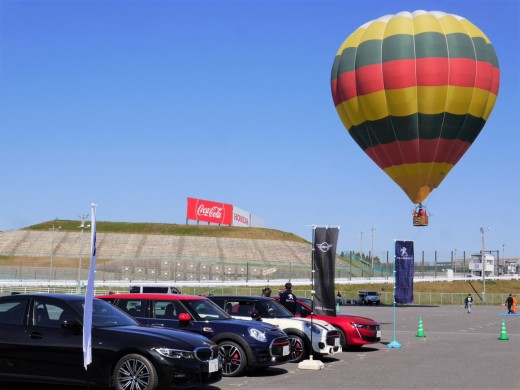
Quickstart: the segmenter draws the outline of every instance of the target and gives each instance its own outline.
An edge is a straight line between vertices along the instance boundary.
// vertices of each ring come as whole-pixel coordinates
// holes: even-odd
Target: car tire
[[[234,377],[239,376],[243,374],[247,367],[247,358],[245,350],[238,344],[234,342],[230,341],[223,341],[218,343],[219,347],[219,352],[222,359],[222,375],[225,377]]]
[[[307,352],[304,340],[300,337],[294,334],[289,334],[288,337],[290,350],[288,362],[295,363],[301,362],[307,356]]]
[[[131,388],[138,388],[144,390],[154,390],[158,388],[158,377],[157,372],[153,364],[144,356],[137,354],[129,354],[122,357],[115,366],[113,377],[114,388],[117,390],[123,390]]]
[[[348,347],[347,343],[347,339],[345,333],[340,328],[336,327],[335,327],[339,334],[340,338],[340,344],[344,350]]]

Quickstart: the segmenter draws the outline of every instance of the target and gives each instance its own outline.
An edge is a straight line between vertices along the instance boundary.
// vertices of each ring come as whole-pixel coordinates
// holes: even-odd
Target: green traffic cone
[[[504,341],[509,340],[506,330],[505,320],[502,320],[501,329],[501,333],[499,339]]]
[[[423,324],[422,317],[419,317],[418,331],[416,335],[416,337],[426,337],[424,333],[423,326]]]

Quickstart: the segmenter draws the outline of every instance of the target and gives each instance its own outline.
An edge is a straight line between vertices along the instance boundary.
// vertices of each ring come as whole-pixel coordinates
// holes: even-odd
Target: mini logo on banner
[[[316,244],[316,247],[321,251],[325,253],[329,251],[332,246],[333,248],[333,245],[326,242],[324,242],[320,244]]]
[[[315,289],[313,296],[313,310],[314,314],[336,316],[336,311],[335,292],[334,288],[335,284],[335,262],[337,242],[338,242],[339,228],[318,227],[313,228],[313,245],[312,255]]]

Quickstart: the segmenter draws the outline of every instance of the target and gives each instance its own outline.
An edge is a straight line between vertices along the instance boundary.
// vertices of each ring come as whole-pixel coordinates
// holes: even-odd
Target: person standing
[[[296,311],[297,306],[296,297],[293,293],[292,290],[292,284],[289,282],[285,284],[285,290],[281,291],[279,295],[280,297],[280,303],[285,307],[294,315],[295,315],[297,310]]]
[[[508,314],[512,314],[513,301],[512,294],[508,294],[510,295],[507,298],[505,303],[506,303],[508,311]]]
[[[270,297],[272,292],[272,290],[268,287],[267,287],[262,290],[262,296],[266,297]]]
[[[512,297],[513,301],[512,310],[512,314],[516,314],[517,310],[517,300],[516,295],[513,295]]]
[[[473,302],[473,298],[470,293],[468,295],[465,300],[465,305],[467,308],[467,312],[470,313],[471,313],[471,310]]]

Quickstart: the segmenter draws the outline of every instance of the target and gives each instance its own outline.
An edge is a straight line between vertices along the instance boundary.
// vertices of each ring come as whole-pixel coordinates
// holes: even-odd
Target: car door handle
[[[44,337],[43,333],[35,331],[30,333],[30,338],[35,339],[39,339]]]

